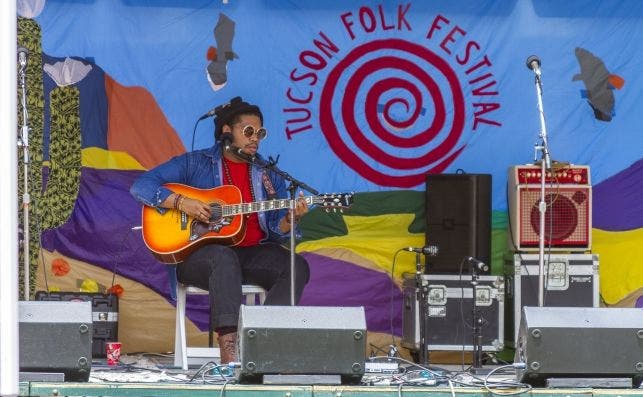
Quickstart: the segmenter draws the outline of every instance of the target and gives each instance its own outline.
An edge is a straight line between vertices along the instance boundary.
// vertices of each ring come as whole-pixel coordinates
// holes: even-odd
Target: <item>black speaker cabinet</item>
[[[21,372],[64,373],[64,381],[88,381],[92,362],[92,302],[74,302],[20,301],[19,306],[19,364]]]
[[[622,377],[632,378],[635,385],[640,384],[643,373],[643,312],[637,308],[581,308],[559,307],[524,307],[518,337],[514,362],[526,363],[526,368],[517,370],[517,380],[537,386],[544,385],[547,378],[593,378]]]
[[[490,266],[491,250],[491,174],[427,174],[426,179],[426,244],[437,245],[439,249],[438,255],[427,258],[426,273],[459,273],[463,258],[470,256],[476,258]]]
[[[261,383],[263,375],[340,375],[342,383],[359,383],[365,371],[366,339],[366,323],[364,307],[314,307],[292,306],[248,306],[242,305],[238,325],[238,357],[241,363],[240,381],[246,383]]]

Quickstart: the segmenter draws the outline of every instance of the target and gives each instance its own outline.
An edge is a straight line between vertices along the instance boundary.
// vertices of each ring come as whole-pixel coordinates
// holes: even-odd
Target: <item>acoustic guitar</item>
[[[192,252],[205,244],[212,243],[231,245],[237,245],[245,236],[245,223],[244,214],[290,208],[290,199],[277,199],[244,203],[239,189],[231,184],[209,189],[200,189],[177,183],[163,185],[178,194],[209,203],[211,212],[209,222],[202,222],[181,211],[170,209],[161,215],[154,207],[143,206],[142,215],[142,230],[144,242],[158,260],[168,264],[180,263]],[[352,204],[352,194],[341,193],[302,197],[308,205],[318,205],[329,211],[341,211]]]

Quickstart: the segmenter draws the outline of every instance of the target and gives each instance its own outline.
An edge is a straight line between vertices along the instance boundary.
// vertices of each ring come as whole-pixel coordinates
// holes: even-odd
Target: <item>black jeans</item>
[[[267,292],[264,305],[290,305],[290,251],[280,245],[273,243],[266,243],[254,246],[242,247],[215,245],[207,245],[200,248],[190,255],[187,260],[177,266],[177,278],[179,282],[191,285],[209,291],[210,315],[213,329],[224,327],[237,326],[240,305],[242,301],[242,284],[252,284],[262,286]],[[304,257],[295,254],[295,303],[299,302],[304,288],[309,279],[309,266]]]

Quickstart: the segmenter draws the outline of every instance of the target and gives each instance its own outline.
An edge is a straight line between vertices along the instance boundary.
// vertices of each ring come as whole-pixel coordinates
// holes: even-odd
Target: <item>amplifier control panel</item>
[[[589,166],[583,166],[560,163],[553,166],[551,170],[546,171],[545,180],[546,184],[583,185],[590,185],[590,175]],[[540,165],[518,165],[510,168],[510,176],[516,184],[539,184],[541,181],[541,169]]]

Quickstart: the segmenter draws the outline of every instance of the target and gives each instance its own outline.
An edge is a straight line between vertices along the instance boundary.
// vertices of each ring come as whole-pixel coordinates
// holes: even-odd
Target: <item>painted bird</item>
[[[224,14],[220,12],[218,21],[214,29],[214,36],[217,47],[209,46],[206,57],[210,62],[206,69],[208,81],[215,92],[224,87],[227,82],[227,62],[231,60],[240,58],[232,49],[232,44],[235,31],[235,22]]]
[[[576,47],[575,53],[581,69],[581,72],[573,77],[572,81],[582,80],[585,86],[588,102],[592,108],[596,119],[603,121],[611,121],[613,115],[615,103],[615,98],[612,89],[614,88],[621,89],[625,81],[619,76],[610,74],[602,60],[584,48]]]

